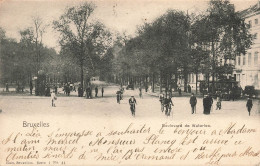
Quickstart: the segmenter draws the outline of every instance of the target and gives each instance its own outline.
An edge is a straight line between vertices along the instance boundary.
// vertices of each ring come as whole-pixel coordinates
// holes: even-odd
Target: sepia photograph
[[[260,36],[260,0],[254,0],[129,0],[0,0],[0,149],[0,166],[27,165],[64,165],[73,166],[100,165],[246,165],[260,166]]]

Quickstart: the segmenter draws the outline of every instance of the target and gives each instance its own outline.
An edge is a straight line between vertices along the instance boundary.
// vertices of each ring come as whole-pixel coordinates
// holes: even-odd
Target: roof
[[[239,13],[242,17],[246,17],[259,11],[260,11],[260,1],[258,1],[257,4],[254,5],[246,9],[239,12]]]

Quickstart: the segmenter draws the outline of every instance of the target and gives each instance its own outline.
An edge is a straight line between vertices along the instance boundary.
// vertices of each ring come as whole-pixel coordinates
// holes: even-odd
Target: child
[[[57,99],[54,89],[51,94],[52,107],[56,107],[55,103],[55,99],[56,101]]]
[[[252,108],[253,104],[252,99],[249,97],[247,101],[246,107],[247,107],[249,114],[250,117],[250,112]]]
[[[219,109],[220,111],[221,107],[221,100],[219,96],[217,97],[216,110]]]

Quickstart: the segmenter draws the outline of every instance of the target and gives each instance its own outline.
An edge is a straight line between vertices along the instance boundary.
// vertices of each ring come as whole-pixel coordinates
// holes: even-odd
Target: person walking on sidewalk
[[[251,97],[249,97],[247,101],[246,107],[247,107],[249,115],[250,117],[250,114],[253,104]]]
[[[118,90],[116,93],[117,103],[120,104],[121,96],[121,92],[122,94],[121,90]]]
[[[142,89],[143,88],[139,87],[139,97],[142,98],[143,98],[142,95]]]
[[[161,93],[159,97],[159,100],[161,104],[161,111],[164,112],[164,102],[165,98],[164,100],[164,94]]]
[[[97,97],[98,93],[98,87],[96,85],[95,90],[95,97]]]
[[[56,107],[55,103],[55,99],[56,101],[57,99],[54,89],[51,94],[51,97],[52,107]]]
[[[217,97],[216,110],[220,109],[219,110],[222,108],[221,107],[221,100],[220,96]]]
[[[104,92],[104,88],[103,86],[101,90],[102,96],[103,97]]]
[[[131,96],[131,98],[129,100],[130,109],[133,117],[135,117],[135,106],[137,103],[135,98],[133,97],[135,96]]]
[[[195,112],[197,101],[196,96],[195,98],[194,94],[193,92],[190,98],[190,103],[192,110],[191,114],[192,113],[193,115]]]

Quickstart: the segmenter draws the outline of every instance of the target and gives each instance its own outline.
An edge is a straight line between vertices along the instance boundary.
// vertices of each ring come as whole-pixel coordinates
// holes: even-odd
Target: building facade
[[[250,32],[255,38],[251,47],[247,52],[245,55],[241,55],[236,57],[235,65],[234,76],[238,82],[239,82],[241,87],[244,89],[245,86],[249,85],[253,85],[256,89],[260,90],[260,56],[259,58],[260,50],[260,20],[260,1],[258,1],[258,3],[253,6],[252,6],[247,9],[240,12],[243,18],[245,18],[245,22],[249,24],[250,28]]]

